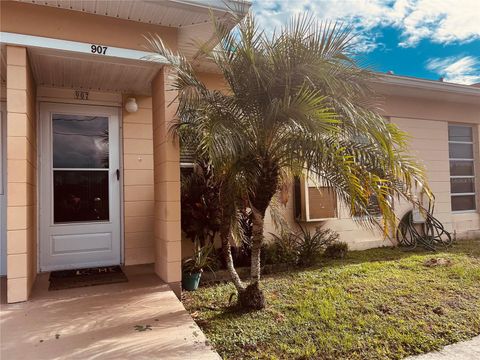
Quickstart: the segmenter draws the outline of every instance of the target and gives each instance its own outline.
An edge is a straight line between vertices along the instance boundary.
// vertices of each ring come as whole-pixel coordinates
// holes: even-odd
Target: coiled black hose
[[[444,227],[441,222],[432,215],[433,211],[433,206],[425,215],[425,223],[413,223],[413,210],[407,212],[402,218],[396,230],[396,238],[399,245],[411,250],[415,249],[419,244],[430,250],[435,251],[440,247],[447,247],[451,245],[453,241],[451,234]]]

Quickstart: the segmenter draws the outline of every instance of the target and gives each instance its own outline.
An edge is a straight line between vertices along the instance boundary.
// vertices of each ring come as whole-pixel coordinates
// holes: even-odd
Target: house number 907
[[[74,93],[75,99],[80,100],[88,100],[89,93],[88,91],[84,91],[76,90]]]
[[[105,55],[107,50],[107,48],[106,46],[96,45],[91,45],[91,53],[96,54],[101,54]]]

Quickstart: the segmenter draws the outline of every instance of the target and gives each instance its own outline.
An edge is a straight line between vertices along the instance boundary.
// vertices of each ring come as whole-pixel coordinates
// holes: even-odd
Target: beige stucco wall
[[[450,101],[414,98],[399,96],[385,98],[385,113],[403,130],[410,134],[411,153],[417,157],[425,167],[430,185],[435,195],[435,216],[451,231],[456,233],[457,238],[479,237],[480,233],[480,196],[478,192],[480,188],[480,150],[479,146],[480,130],[480,104],[464,103]],[[448,123],[456,123],[473,125],[476,134],[475,139],[476,160],[475,165],[477,197],[477,212],[456,213],[451,211],[449,167],[448,136]]]
[[[134,113],[129,113],[123,109],[123,150],[124,190],[124,224],[125,264],[130,265],[146,263],[151,263],[155,262],[154,229],[154,196],[153,177],[154,173],[153,154],[152,102],[152,97],[136,96],[138,111]],[[125,95],[124,99],[130,97]]]
[[[217,73],[198,72],[197,75],[199,80],[201,80],[205,85],[208,89],[215,90],[219,90],[223,92],[229,91],[228,90],[228,85],[221,74]]]
[[[37,272],[37,225],[36,176],[37,167],[36,106],[36,89],[25,48],[7,46],[7,185],[8,193],[7,216],[7,274],[8,302],[15,302],[27,300]]]

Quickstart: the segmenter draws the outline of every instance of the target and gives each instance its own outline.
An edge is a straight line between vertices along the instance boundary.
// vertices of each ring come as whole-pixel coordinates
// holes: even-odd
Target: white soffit
[[[242,1],[223,0],[109,0],[16,0],[21,2],[83,12],[158,25],[178,28],[210,22],[211,18],[210,10],[217,16],[224,14],[230,9],[235,10],[242,7]],[[249,6],[248,1],[244,4]]]
[[[33,73],[37,86],[53,87],[86,90],[92,90],[139,94],[147,95],[151,93],[151,82],[161,66],[160,64],[153,64],[148,62],[114,58],[110,57],[97,57],[89,55],[58,50],[35,48],[29,48],[28,51]]]
[[[212,40],[213,32],[211,20],[212,15],[228,27],[233,28],[236,24],[236,20],[232,17],[231,12],[244,16],[249,8],[252,2],[241,0],[16,0],[21,2],[95,14],[156,25],[178,28],[178,51],[190,59],[196,59],[198,54],[198,43],[203,44]],[[197,59],[194,63],[194,67],[208,71],[216,71],[215,67],[203,60]]]

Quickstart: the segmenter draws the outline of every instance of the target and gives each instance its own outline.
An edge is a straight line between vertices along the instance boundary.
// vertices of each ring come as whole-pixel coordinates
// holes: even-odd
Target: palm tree
[[[220,23],[215,22],[215,31],[219,44],[215,49],[202,48],[203,54],[216,65],[229,87],[224,91],[209,90],[196,75],[194,69],[184,57],[169,50],[157,35],[149,38],[150,48],[167,59],[176,72],[174,83],[179,102],[178,113],[179,122],[174,128],[182,139],[194,139],[197,151],[212,160],[221,187],[220,196],[223,205],[222,242],[227,245],[235,224],[236,209],[245,205],[253,211],[253,226],[251,282],[247,287],[239,278],[234,269],[229,269],[239,294],[239,303],[246,308],[260,308],[264,306],[263,295],[258,285],[260,278],[260,251],[264,238],[264,215],[274,196],[291,176],[307,176],[332,189],[349,208],[352,214],[363,213],[362,224],[372,227],[376,219],[369,211],[369,199],[375,196],[383,216],[382,225],[387,233],[396,222],[392,201],[393,196],[413,201],[412,188],[419,184],[429,194],[422,168],[407,154],[407,135],[381,116],[376,106],[377,98],[371,88],[371,81],[376,76],[370,71],[359,67],[352,56],[354,37],[349,29],[338,24],[322,23],[309,16],[301,16],[293,19],[276,34],[269,36],[260,30],[253,15],[248,14],[232,33]],[[225,256],[229,257],[228,250],[224,249]]]

